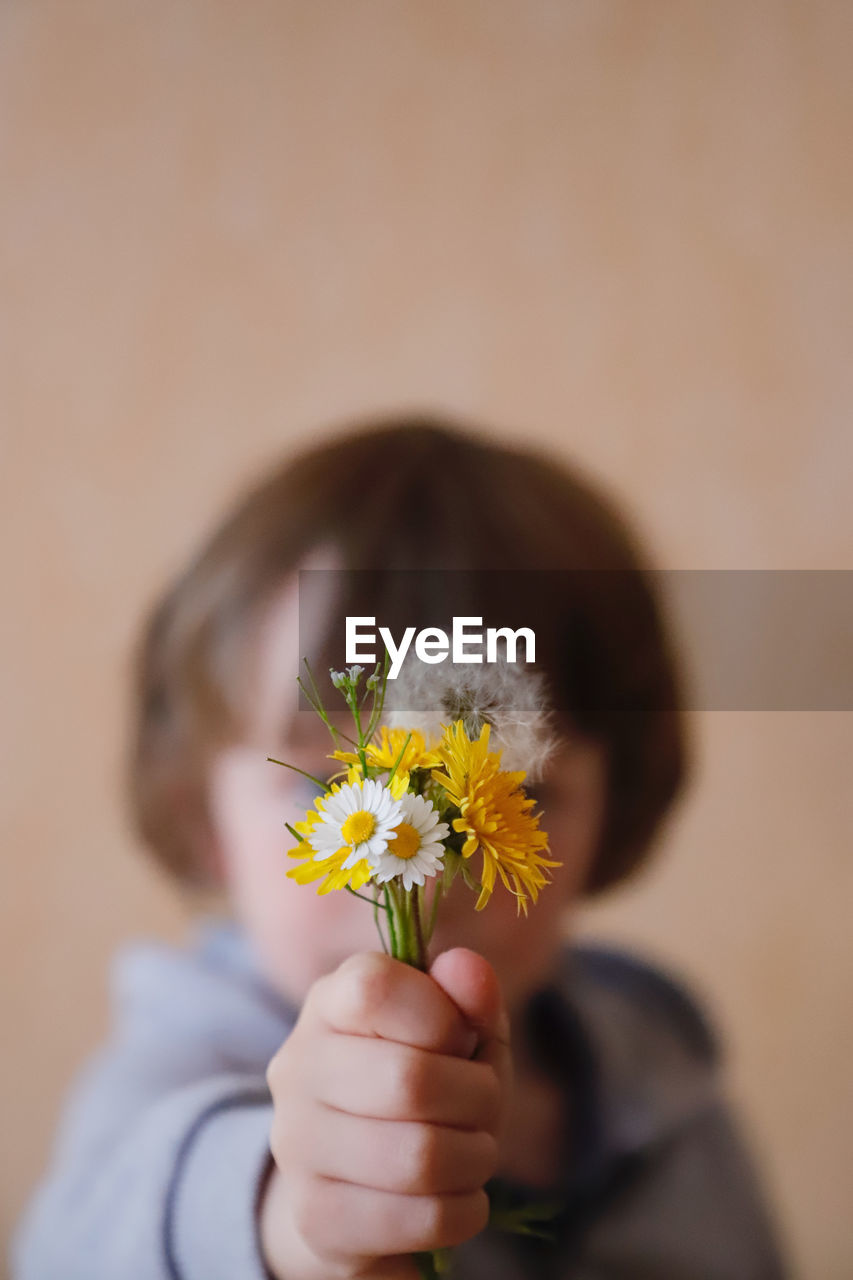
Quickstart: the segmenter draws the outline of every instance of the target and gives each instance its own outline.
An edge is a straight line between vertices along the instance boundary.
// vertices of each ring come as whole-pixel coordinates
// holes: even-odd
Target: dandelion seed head
[[[501,768],[509,770],[525,769],[529,783],[538,781],[548,760],[559,743],[544,675],[524,665],[501,658],[490,664],[455,663],[426,664],[409,652],[396,679],[387,686],[384,718],[389,727],[418,728],[430,744],[441,736],[442,726],[461,718],[470,738],[478,738],[484,724],[489,723],[492,749],[502,751]]]

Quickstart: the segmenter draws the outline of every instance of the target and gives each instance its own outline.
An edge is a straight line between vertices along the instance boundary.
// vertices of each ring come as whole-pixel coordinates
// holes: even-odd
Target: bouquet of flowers
[[[285,824],[297,843],[288,853],[298,864],[286,873],[301,885],[320,881],[317,893],[344,890],[371,905],[384,951],[397,959],[427,971],[429,946],[442,899],[458,875],[476,895],[475,910],[485,909],[498,881],[516,898],[518,911],[526,912],[558,863],[547,858],[548,837],[522,784],[530,770],[501,768],[502,754],[522,755],[538,770],[553,746],[541,695],[531,678],[509,668],[447,679],[439,699],[446,716],[399,724],[399,708],[384,723],[389,662],[387,654],[360,686],[364,668],[358,665],[330,674],[352,715],[352,736],[333,725],[306,660],[306,680],[298,679],[300,688],[331,734],[334,749],[328,755],[341,766],[326,780],[307,775],[321,791],[303,820]],[[528,1213],[492,1214],[489,1223],[529,1234],[545,1234],[535,1225],[554,1211],[552,1206],[530,1206]],[[422,1276],[432,1277],[447,1269],[447,1251],[417,1256]],[[418,695],[416,683],[402,681],[396,693]],[[490,739],[493,729],[503,747],[495,749]],[[434,881],[432,901],[428,902],[427,881]],[[533,691],[532,702],[517,694]],[[297,768],[268,756],[271,762]]]

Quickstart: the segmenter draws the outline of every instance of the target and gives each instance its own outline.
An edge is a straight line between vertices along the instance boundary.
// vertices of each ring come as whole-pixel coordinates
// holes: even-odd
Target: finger
[[[445,992],[470,1025],[477,1029],[482,1039],[499,1038],[509,1043],[509,1021],[505,1010],[500,986],[493,967],[478,953],[463,947],[457,947],[440,954],[430,967],[430,976]]]
[[[319,1016],[331,1029],[352,1035],[375,1036],[437,1052],[469,1057],[475,1046],[477,1037],[454,1002],[427,974],[390,957],[377,953],[362,953],[350,957],[333,972],[315,983],[309,996],[310,1016]]]
[[[482,1130],[473,1131],[417,1122],[368,1119],[314,1104],[303,1111],[297,1141],[308,1167],[316,1174],[376,1189],[408,1195],[436,1195],[472,1192],[482,1187],[496,1172],[498,1156],[497,1140],[494,1135]]]
[[[502,1106],[499,1078],[490,1063],[431,1052],[390,1041],[360,1036],[346,1036],[333,1032],[316,1038],[306,1067],[314,1096],[326,1105],[356,1115],[381,1119],[422,1121],[473,1130],[495,1130]],[[340,1068],[346,1060],[346,1071]]]
[[[430,967],[430,978],[443,989],[466,1020],[478,1032],[478,1042],[474,1052],[475,1061],[491,1066],[496,1072],[504,1099],[508,1097],[512,1080],[512,1062],[510,1042],[510,1023],[497,977],[491,965],[477,953],[466,948],[457,947],[440,954]]]
[[[392,1257],[427,1250],[454,1247],[475,1235],[486,1226],[489,1210],[488,1197],[484,1191],[442,1196],[411,1196],[376,1190],[321,1177],[303,1179],[295,1192],[294,1219],[305,1240],[322,1240],[324,1252],[333,1256],[381,1258],[390,1265]]]
[[[328,1280],[353,1280],[357,1275],[372,1280],[417,1280],[420,1273],[413,1256],[403,1254],[378,1256],[380,1249],[374,1249],[374,1256],[361,1256],[352,1246],[360,1240],[351,1227],[357,1226],[356,1213],[364,1217],[365,1203],[353,1203],[346,1184],[335,1184],[311,1175],[303,1176],[293,1181],[277,1176],[268,1189],[262,1207],[265,1272],[277,1276],[302,1274],[315,1276],[320,1273]],[[334,1235],[330,1230],[331,1218],[336,1228]]]

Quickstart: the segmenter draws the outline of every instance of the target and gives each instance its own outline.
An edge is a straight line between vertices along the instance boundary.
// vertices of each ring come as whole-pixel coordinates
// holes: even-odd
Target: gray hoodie
[[[198,921],[185,947],[140,940],[125,945],[114,957],[111,975],[114,1022],[110,1039],[80,1072],[66,1104],[48,1171],[18,1224],[12,1243],[12,1280],[270,1280],[261,1258],[255,1212],[258,1187],[268,1162],[272,1107],[264,1071],[298,1016],[262,978],[250,945],[238,925],[209,917]],[[454,1251],[453,1280],[779,1280],[786,1274],[748,1155],[721,1093],[718,1045],[684,987],[634,956],[597,947],[571,945],[559,957],[552,978],[529,1004],[525,1026],[532,1053],[571,1094],[572,1134],[565,1136],[564,1172],[552,1193],[531,1193],[560,1203],[550,1242],[488,1230]],[[496,1178],[489,1191],[509,1205],[523,1202],[531,1190]]]

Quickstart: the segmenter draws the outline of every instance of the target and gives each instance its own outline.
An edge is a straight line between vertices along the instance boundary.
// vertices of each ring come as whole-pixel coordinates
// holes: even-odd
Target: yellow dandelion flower
[[[484,724],[478,739],[470,740],[461,719],[446,728],[442,741],[436,749],[442,760],[442,768],[432,770],[432,775],[460,811],[460,816],[452,821],[453,829],[466,835],[461,854],[468,859],[479,849],[483,858],[480,893],[475,908],[480,911],[489,900],[498,874],[506,888],[516,896],[519,910],[526,913],[528,893],[536,903],[539,891],[550,879],[547,869],[562,864],[543,857],[541,851],[548,851],[548,835],[538,827],[538,816],[531,813],[536,801],[526,795],[520,785],[526,775],[525,770],[505,771],[500,769],[501,752],[489,752],[490,724]]]
[[[365,755],[368,764],[378,768],[391,769],[399,758],[409,731],[403,728],[389,728],[384,725],[379,728],[379,740],[366,744]],[[408,773],[415,768],[430,768],[440,765],[441,759],[435,748],[427,748],[424,734],[418,730],[412,730],[410,739],[403,752],[402,758],[397,768],[400,773]],[[358,765],[359,758],[356,752],[335,751],[331,754],[331,758]]]

